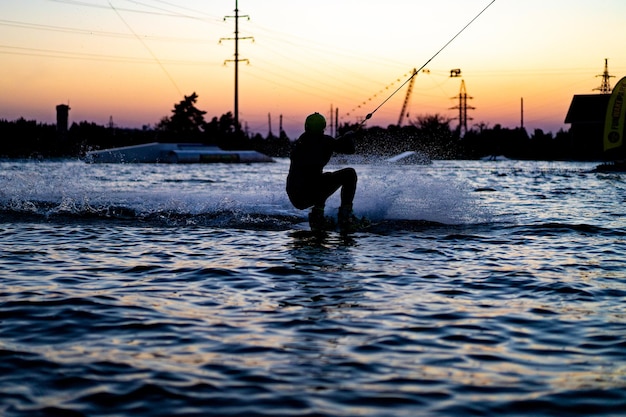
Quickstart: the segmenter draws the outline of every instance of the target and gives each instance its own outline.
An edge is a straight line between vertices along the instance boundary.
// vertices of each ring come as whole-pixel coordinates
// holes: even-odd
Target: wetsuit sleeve
[[[348,154],[355,154],[354,132],[348,132],[335,140],[335,147],[334,151],[339,153]]]

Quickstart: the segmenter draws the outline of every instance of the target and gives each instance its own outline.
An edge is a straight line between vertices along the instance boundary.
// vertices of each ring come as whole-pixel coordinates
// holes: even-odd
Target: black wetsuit
[[[348,134],[336,139],[322,133],[305,132],[298,139],[292,148],[290,169],[287,179],[286,190],[292,204],[299,209],[305,209],[312,206],[323,207],[327,198],[341,187],[341,193],[342,205],[351,205],[356,189],[357,176],[353,168],[346,168],[333,172],[324,173],[323,169],[330,159],[333,153],[353,154],[355,150],[353,134]]]

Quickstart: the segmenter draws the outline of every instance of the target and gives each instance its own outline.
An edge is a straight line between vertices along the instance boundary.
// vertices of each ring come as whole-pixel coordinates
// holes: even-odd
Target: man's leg
[[[356,172],[351,168],[346,168],[338,171],[324,173],[318,186],[313,207],[309,215],[309,222],[312,229],[324,229],[329,227],[328,221],[324,215],[325,204],[327,199],[341,187],[341,205],[340,214],[348,210],[351,215],[352,211],[352,202],[355,196],[357,179]]]
[[[321,208],[327,198],[335,192],[341,186],[341,203],[338,214],[339,227],[343,230],[349,230],[354,224],[356,219],[353,213],[353,201],[356,192],[357,178],[356,171],[352,168],[346,168],[330,173],[325,173],[325,196]]]
[[[357,176],[356,171],[352,168],[346,168],[337,172],[341,175],[341,207],[345,207],[352,210],[353,201],[355,196],[357,183]]]
[[[353,200],[356,192],[357,178],[356,171],[352,168],[346,168],[333,172],[324,173],[322,177],[322,183],[320,187],[320,192],[314,206],[324,207],[327,199],[341,187],[341,206],[352,207]]]

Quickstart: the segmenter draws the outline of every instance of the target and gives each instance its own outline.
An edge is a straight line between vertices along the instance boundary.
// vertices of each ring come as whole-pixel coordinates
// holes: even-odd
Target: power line
[[[184,18],[205,21],[209,21],[205,18],[202,18],[186,14],[171,12],[164,9],[158,8],[154,6],[143,4],[146,8],[147,7],[162,11],[151,11],[141,10],[129,8],[118,8],[119,11],[133,13],[146,14],[159,16]],[[89,3],[77,0],[47,0],[52,2],[68,4],[76,6],[95,8],[107,10],[111,8],[104,5]],[[220,20],[215,18],[211,18],[211,20]]]
[[[67,59],[89,60],[111,62],[133,63],[146,64],[155,64],[153,59],[111,55],[82,53],[72,52],[57,50],[38,48],[30,48],[5,45],[0,45],[0,54],[20,55],[38,57],[49,57]],[[171,65],[210,65],[210,62],[192,61],[168,60],[162,60],[161,62]],[[8,50],[2,51],[3,48]]]
[[[109,5],[127,27],[135,36],[142,44],[161,68],[178,92],[180,96],[184,96],[182,92],[173,78],[167,70],[162,63],[145,42],[132,28],[126,21],[123,17],[113,5],[110,0],[108,1]]]
[[[173,3],[163,0],[151,0],[155,2],[164,4],[172,7],[196,13],[200,15],[206,15],[206,16],[216,20],[222,20],[214,16],[211,16],[201,11],[187,7],[186,7]],[[147,7],[152,7],[156,8],[157,7],[147,4],[143,4]],[[140,3],[134,0],[127,0],[139,4],[141,4]],[[190,17],[192,16],[180,15],[183,17]]]
[[[116,32],[102,31],[83,29],[64,26],[59,26],[38,24],[0,19],[0,26],[5,26],[16,27],[24,29],[28,29],[46,31],[77,34],[81,35],[120,38],[130,38],[134,39],[136,36],[132,34],[122,33]],[[142,37],[147,40],[156,41],[190,43],[206,43],[206,39],[179,38],[173,37],[163,37],[146,35]]]
[[[377,107],[373,111],[368,114],[365,119],[362,123],[371,118],[374,113],[388,101],[406,84],[410,81],[422,70],[451,43],[463,32],[479,17],[496,1],[493,0],[475,16],[459,31],[430,58],[403,83]]]

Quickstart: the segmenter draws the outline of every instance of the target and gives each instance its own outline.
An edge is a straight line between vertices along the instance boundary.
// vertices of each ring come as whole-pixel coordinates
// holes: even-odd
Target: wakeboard
[[[313,226],[308,222],[299,223],[296,228],[302,230],[309,230],[313,233],[318,233],[337,232],[343,234],[348,234],[366,231],[375,223],[365,217],[357,218],[348,226],[340,226],[334,217],[326,216],[325,221],[323,225],[317,225]]]
[[[450,227],[442,223],[427,220],[405,219],[370,219],[362,217],[355,226],[349,230],[341,230],[335,222],[322,229],[312,229],[307,221],[295,224],[293,227],[299,231],[314,235],[323,235],[331,232],[346,235],[357,233],[363,233],[384,234],[400,232],[417,232],[439,227]]]

